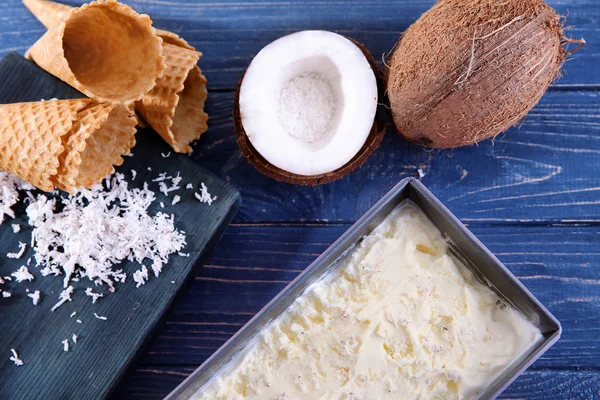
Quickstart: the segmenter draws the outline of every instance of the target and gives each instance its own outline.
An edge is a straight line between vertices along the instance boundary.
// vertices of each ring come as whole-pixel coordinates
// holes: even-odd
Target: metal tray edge
[[[441,231],[445,233],[438,225],[420,203],[425,201],[438,212],[468,241],[470,246],[477,250],[510,282],[521,297],[531,304],[532,308],[538,316],[537,326],[545,321],[547,328],[543,332],[543,337],[537,345],[524,354],[499,376],[482,392],[475,399],[486,399],[495,398],[559,339],[563,330],[559,322],[482,242],[473,235],[467,227],[416,178],[409,177],[402,180],[360,218],[314,261],[279,293],[198,368],[167,396],[165,400],[186,399],[191,397],[227,365],[234,355],[228,353],[238,347],[238,351],[244,348],[244,344],[258,333],[259,329],[254,329],[255,325],[266,325],[277,316],[269,317],[269,313],[281,302],[288,301],[288,305],[284,306],[282,311],[289,306],[292,292],[296,292],[296,296],[326,273],[335,263],[332,259],[332,253],[336,254],[335,260],[339,260],[367,231],[369,232],[382,221],[393,208],[405,199],[411,199],[420,207]],[[522,310],[496,288],[491,287],[522,313]],[[207,372],[211,375],[201,383],[201,377]],[[239,342],[244,336],[248,336],[244,342]],[[414,196],[420,196],[421,199],[414,200]],[[213,363],[218,364],[212,372]]]

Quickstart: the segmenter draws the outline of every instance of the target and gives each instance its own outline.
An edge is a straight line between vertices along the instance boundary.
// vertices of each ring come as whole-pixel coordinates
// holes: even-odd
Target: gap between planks
[[[581,219],[545,220],[512,219],[492,218],[459,218],[459,220],[467,226],[517,226],[540,227],[577,227],[586,226],[591,227],[596,226],[600,226],[600,219]],[[323,221],[300,221],[288,222],[284,221],[262,222],[251,223],[239,222],[230,224],[231,227],[277,227],[281,228],[288,227],[292,228],[317,227],[349,227],[357,221],[342,221],[333,222]]]

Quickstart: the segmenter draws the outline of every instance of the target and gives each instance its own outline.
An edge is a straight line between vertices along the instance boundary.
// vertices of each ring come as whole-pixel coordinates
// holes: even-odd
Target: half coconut
[[[376,118],[380,96],[378,90],[381,79],[379,70],[371,54],[360,44],[336,33],[325,31],[301,31],[278,39],[262,49],[250,64],[235,94],[233,115],[238,144],[242,153],[258,171],[276,180],[297,184],[312,185],[327,183],[342,177],[364,163],[381,142],[385,131],[385,123]]]

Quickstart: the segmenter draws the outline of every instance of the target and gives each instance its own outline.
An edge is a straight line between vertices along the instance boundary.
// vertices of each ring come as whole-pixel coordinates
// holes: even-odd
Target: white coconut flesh
[[[253,60],[245,74],[239,91],[239,106],[242,125],[253,147],[271,164],[281,169],[298,175],[309,176],[332,172],[346,165],[363,147],[373,126],[377,107],[378,95],[376,77],[368,61],[358,46],[341,35],[325,31],[302,31],[281,38],[264,47]]]

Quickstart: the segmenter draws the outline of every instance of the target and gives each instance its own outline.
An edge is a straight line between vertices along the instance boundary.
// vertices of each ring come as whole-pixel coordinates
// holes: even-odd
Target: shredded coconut
[[[193,184],[190,183],[186,185],[186,189],[190,190],[193,189]]]
[[[11,274],[15,279],[19,283],[25,280],[30,281],[34,280],[34,276],[31,274],[26,266],[21,266],[19,269]]]
[[[140,286],[145,284],[145,283],[148,278],[148,270],[146,266],[142,264],[142,268],[139,270],[134,272],[133,275],[133,279],[135,283],[136,281],[136,287],[140,288]]]
[[[182,178],[178,172],[176,176],[167,176],[167,172],[159,174],[158,178],[154,179],[153,182],[159,182],[159,191],[167,197],[171,191],[172,192],[181,189],[180,185]],[[167,186],[166,180],[171,180],[171,185]]]
[[[159,277],[160,273],[162,272],[162,268],[163,264],[159,261],[157,261],[152,264],[152,269],[154,273],[155,277]]]
[[[100,293],[93,292],[91,287],[89,287],[85,290],[85,294],[90,297],[92,297],[92,304],[95,304],[99,298],[104,297],[104,294]]]
[[[218,198],[215,196],[213,197],[208,191],[208,190],[206,186],[203,181],[201,184],[201,188],[200,193],[195,193],[195,196],[200,202],[205,203],[212,205],[212,202],[216,200]]]
[[[54,311],[68,301],[72,301],[72,297],[71,296],[74,290],[72,286],[69,286],[59,294],[59,300],[51,309],[52,313]]]
[[[132,176],[132,180],[136,180],[135,179],[137,176],[137,171],[133,169],[131,171]]]
[[[26,250],[26,243],[20,242],[19,243],[19,251],[15,253],[9,253],[8,252],[7,257],[13,259],[18,259],[22,257]]]
[[[30,293],[27,296],[31,298],[32,300],[33,305],[37,305],[40,299],[40,291],[38,290],[34,291],[36,292]]]
[[[8,359],[11,361],[17,366],[21,366],[25,364],[24,363],[19,357],[15,349],[10,349],[11,353],[12,351],[12,356]]]
[[[185,234],[175,229],[174,216],[159,212],[154,216],[148,215],[148,208],[155,199],[155,194],[146,185],[141,189],[136,188],[130,189],[122,174],[118,173],[105,181],[106,190],[100,184],[89,190],[83,190],[75,195],[62,199],[62,210],[57,212],[55,202],[40,194],[27,208],[27,214],[33,228],[32,239],[36,253],[35,258],[37,263],[41,268],[42,275],[64,275],[64,286],[68,286],[70,279],[76,276],[86,277],[98,285],[107,284],[114,292],[114,282],[124,282],[126,274],[114,266],[125,259],[142,263],[146,258],[153,262],[167,263],[171,254],[179,251],[186,245]]]
[[[302,142],[309,143],[315,143],[330,131],[338,108],[336,97],[329,78],[319,73],[313,72],[299,75],[286,82],[280,93],[275,112],[283,129],[286,133]]]
[[[151,181],[156,182],[162,182],[168,179],[170,179],[173,177],[167,175],[167,172],[163,172],[158,175],[159,176]]]
[[[424,171],[422,171],[424,170],[420,168],[417,170],[419,178],[422,179],[425,175]]]
[[[166,207],[165,206],[164,202],[160,202],[161,209],[162,208]]]
[[[171,154],[170,150],[169,152],[165,154],[166,153],[161,153],[161,156],[164,158],[168,158]]]
[[[77,313],[75,310],[70,316],[70,318],[74,317]]]
[[[64,289],[59,295],[59,300],[50,310],[54,311],[72,298],[75,289],[68,283],[86,278],[98,285],[109,285],[109,291],[114,291],[114,284],[125,282],[126,274],[115,266],[123,260],[136,261],[142,268],[132,274],[138,288],[148,280],[148,267],[143,264],[149,261],[154,274],[157,278],[173,253],[189,257],[181,251],[186,244],[185,233],[175,229],[174,216],[160,212],[153,216],[148,214],[149,207],[156,199],[155,193],[145,183],[142,188],[129,188],[123,174],[116,173],[113,177],[107,177],[103,183],[61,199],[59,191],[53,191],[54,199],[44,194],[31,194],[35,188],[11,174],[0,172],[0,225],[6,216],[16,218],[12,208],[19,201],[20,191],[26,191],[28,204],[26,212],[30,224],[33,228],[30,245],[35,253],[35,261],[43,276],[64,276]],[[179,172],[174,177],[164,173],[154,180],[158,185],[159,191],[166,195],[181,188],[182,177]],[[29,281],[35,279],[27,267],[31,265],[33,258],[28,258],[27,263],[11,274],[16,282]],[[202,189],[196,196],[200,201],[210,204],[217,198],[210,195],[206,186],[202,183]],[[21,258],[27,250],[27,244],[19,241],[19,252],[6,254],[10,258]],[[84,292],[94,303],[105,294],[95,292],[89,286]],[[27,289],[26,294],[36,306],[42,296],[38,289],[32,293]],[[10,359],[17,365],[23,365],[15,350],[11,349],[13,355]],[[69,338],[62,342],[64,352],[69,352]],[[13,233],[22,231],[21,225],[12,223]],[[172,206],[181,201],[181,196],[175,195],[172,200]],[[0,290],[3,298],[12,297],[10,292]],[[12,279],[10,275],[0,279],[0,284]],[[107,317],[94,313],[95,318],[106,321]],[[138,172],[131,170],[132,180],[136,178]],[[76,344],[79,337],[73,333],[72,340]],[[193,189],[193,184],[188,184],[186,188]],[[78,312],[72,312],[69,317],[74,317]],[[77,324],[82,324],[81,319],[76,319]],[[170,153],[162,156],[170,157]]]
[[[19,200],[19,190],[31,190],[35,189],[32,185],[9,173],[0,171],[0,225],[5,221],[5,215],[15,219],[15,215],[12,208]]]

